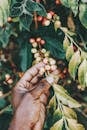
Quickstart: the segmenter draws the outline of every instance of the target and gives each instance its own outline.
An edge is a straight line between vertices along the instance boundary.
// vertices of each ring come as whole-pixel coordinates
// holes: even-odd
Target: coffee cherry
[[[7,20],[9,23],[12,22],[12,18],[10,17],[8,17]]]
[[[36,42],[40,42],[41,40],[41,38],[39,36],[37,39],[36,37]]]
[[[12,78],[11,80],[10,78],[7,82],[8,84],[12,84],[13,82]]]
[[[37,47],[37,42],[35,42],[33,43],[32,44],[33,47]]]
[[[43,61],[43,63],[47,64],[48,62],[48,58],[44,58]]]
[[[36,58],[40,56],[40,54],[39,53],[35,53],[34,56]]]
[[[44,19],[42,23],[44,26],[49,26],[50,24],[50,20]]]
[[[52,18],[52,14],[51,13],[47,13],[47,19],[51,20]]]
[[[56,62],[53,58],[49,58],[49,61],[51,65],[55,65],[56,63]]]
[[[53,71],[57,69],[57,66],[55,65],[51,65],[51,70]]]
[[[46,49],[42,49],[41,51],[42,53],[46,53]]]
[[[46,65],[45,68],[45,70],[49,71],[51,69],[50,65]]]
[[[7,82],[8,78],[9,80],[11,76],[10,75],[10,74],[6,74],[5,76]]]
[[[37,19],[38,22],[41,22],[43,18],[42,16],[38,16]]]
[[[43,68],[40,68],[39,74],[42,75],[45,73],[45,68],[41,67]]]
[[[48,50],[44,55],[45,57],[49,57],[50,53]]]
[[[35,41],[35,39],[34,38],[30,38],[29,42],[32,43],[36,42]]]
[[[36,53],[37,51],[37,49],[33,48],[31,50],[32,53]]]
[[[54,25],[56,28],[60,28],[61,27],[61,23],[58,19],[58,21],[55,21]]]
[[[53,16],[55,13],[52,11],[48,12]]]
[[[40,62],[41,61],[41,57],[37,57],[36,60],[36,62]]]
[[[43,45],[45,44],[45,40],[41,40],[40,42],[42,46]]]

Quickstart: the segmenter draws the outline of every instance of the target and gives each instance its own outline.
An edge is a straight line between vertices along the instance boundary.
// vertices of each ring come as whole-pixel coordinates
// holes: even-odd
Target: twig
[[[11,91],[7,92],[9,93],[3,94],[4,95],[0,96],[0,100],[2,98],[5,98],[11,94]]]
[[[7,106],[0,111],[0,115],[4,113],[11,105],[9,105]]]

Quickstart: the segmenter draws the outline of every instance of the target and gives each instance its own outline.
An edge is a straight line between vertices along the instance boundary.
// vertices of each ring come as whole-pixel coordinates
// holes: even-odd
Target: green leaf
[[[25,71],[31,66],[32,62],[32,56],[31,49],[31,45],[27,43],[24,43],[24,45],[22,45],[20,52],[20,57],[21,61],[20,66],[23,72],[24,71]]]
[[[49,129],[52,130],[62,130],[63,124],[63,119],[62,119],[58,121]]]
[[[87,4],[80,4],[79,9],[80,10],[79,15],[80,20],[82,24],[86,29],[87,27]]]
[[[46,16],[46,11],[43,5],[37,2],[35,2],[32,0],[27,0],[26,4],[26,8],[29,12],[33,12],[36,11],[39,15],[44,16]]]
[[[81,60],[84,61],[82,60],[87,59],[87,52],[81,51]]]
[[[39,3],[38,4],[39,7],[37,11],[38,15],[45,16],[46,16],[46,11],[43,5]]]
[[[6,106],[6,102],[7,103],[5,99],[1,98],[3,99],[0,99],[0,109],[2,109]]]
[[[62,117],[62,113],[60,109],[58,108],[60,107],[58,107],[53,114],[53,122],[55,122],[61,119]]]
[[[77,120],[71,119],[67,119],[69,128],[71,130],[85,130],[85,129],[82,124],[77,123]]]
[[[82,63],[80,65],[78,69],[78,79],[80,84],[84,87],[86,86],[86,79],[87,67],[87,60],[85,58]]]
[[[23,11],[23,7],[21,3],[18,2],[14,4],[13,5],[11,8],[11,16],[13,17],[17,17],[21,15],[22,15]]]
[[[31,24],[33,19],[33,15],[30,13],[26,14],[22,14],[20,17],[20,26],[24,28],[29,31],[30,27]]]
[[[67,7],[72,9],[72,10],[75,15],[76,16],[78,12],[78,2],[80,1],[76,0],[61,0],[62,4]]]
[[[70,96],[69,95],[67,91],[61,86],[56,84],[54,84],[53,87],[55,94],[58,100],[60,100],[63,104],[67,105],[71,108],[76,108],[81,106],[79,103]]]
[[[66,57],[67,61],[70,61],[71,58],[74,53],[73,45],[71,44],[72,45],[68,46],[66,53]]]
[[[76,74],[78,67],[81,62],[81,58],[80,53],[78,50],[77,52],[75,52],[71,59],[69,63],[69,72],[72,78],[75,80]]]
[[[5,24],[7,21],[7,19],[9,15],[9,1],[7,0],[0,0],[0,26],[4,26],[2,25]]]
[[[66,52],[67,49],[70,45],[69,39],[65,36],[63,43],[63,48]]]
[[[74,110],[68,107],[63,105],[63,112],[66,117],[70,118],[77,119],[77,116]]]
[[[55,112],[56,106],[56,99],[55,95],[50,99],[49,103],[49,107],[54,109]]]
[[[67,7],[70,7],[68,1],[69,0],[61,0],[62,4]]]
[[[56,58],[59,59],[64,59],[65,57],[65,52],[64,52],[62,43],[57,39],[56,38],[46,37],[45,35],[44,39],[46,40],[45,48],[49,51],[50,51],[51,55]]]

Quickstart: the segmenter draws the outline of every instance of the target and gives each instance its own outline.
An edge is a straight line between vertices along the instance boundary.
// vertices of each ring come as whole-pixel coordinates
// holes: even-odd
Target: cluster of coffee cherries
[[[35,61],[34,59],[34,64],[36,64],[40,62],[41,62],[45,63],[45,67],[43,68],[44,67],[40,68],[40,72],[39,72],[42,76],[45,72],[49,73],[57,69],[57,67],[55,59],[51,58],[50,57],[50,52],[46,50],[46,49],[42,47],[43,44],[42,43],[46,44],[45,40],[44,40],[39,37],[40,38],[33,39],[35,38],[32,39],[31,37],[30,42],[31,43],[33,48],[32,47],[31,51],[34,55]]]
[[[44,26],[49,26],[51,22],[54,23],[54,27],[58,28],[61,27],[61,23],[59,18],[60,17],[56,15],[55,12],[51,11],[48,12],[46,17],[38,16],[37,19],[38,22],[42,22],[40,23]]]
[[[5,79],[4,83],[7,84],[11,85],[13,83],[13,79],[12,79],[10,74],[8,73],[5,74]]]

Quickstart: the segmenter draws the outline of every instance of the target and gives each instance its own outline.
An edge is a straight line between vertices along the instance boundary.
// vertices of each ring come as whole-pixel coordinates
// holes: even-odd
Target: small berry
[[[36,37],[36,42],[40,42],[41,40],[41,38],[39,36],[37,39]]]
[[[55,65],[56,63],[56,62],[53,58],[49,58],[49,61],[51,65]]]
[[[31,50],[32,53],[36,53],[37,51],[37,49],[33,48]]]
[[[49,57],[50,53],[48,50],[44,55],[45,57]]]
[[[33,47],[37,47],[37,42],[35,42],[33,43],[32,44]]]
[[[51,68],[52,72],[53,71],[57,69],[57,66],[56,65],[52,65]]]
[[[45,44],[45,40],[41,40],[40,42],[42,46],[43,45]]]
[[[48,58],[44,58],[43,61],[43,63],[47,64],[48,62]]]
[[[47,19],[50,19],[48,20],[52,19],[52,14],[51,13],[47,13]]]
[[[49,26],[50,24],[50,20],[44,19],[42,23],[44,26]]]
[[[35,39],[34,38],[30,38],[29,42],[32,43],[36,42],[35,41]]]
[[[52,11],[48,12],[53,16],[55,13]]]
[[[56,28],[60,28],[61,27],[61,23],[58,19],[57,21],[55,21],[54,25]]]
[[[50,65],[46,65],[45,67],[46,68],[44,69],[49,71],[51,69]]]
[[[8,17],[7,20],[8,22],[12,22],[12,18],[10,17]]]
[[[46,53],[46,49],[42,49],[41,51],[42,53]]]
[[[41,57],[37,57],[36,60],[38,62],[42,61],[41,60]]]
[[[10,75],[10,74],[6,74],[5,76],[7,82],[8,78],[9,80],[11,76]]]
[[[8,84],[12,84],[13,82],[12,78],[11,80],[10,78],[7,82]]]
[[[37,21],[41,22],[43,18],[42,16],[38,16],[37,19]]]
[[[39,53],[35,53],[34,56],[36,58],[40,56],[40,54]]]

